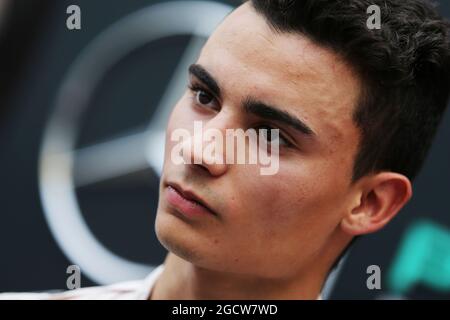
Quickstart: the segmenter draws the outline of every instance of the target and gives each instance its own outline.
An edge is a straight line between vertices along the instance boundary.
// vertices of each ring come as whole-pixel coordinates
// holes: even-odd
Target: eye
[[[200,106],[210,108],[214,110],[219,110],[218,104],[216,98],[206,90],[199,86],[194,84],[190,84],[192,85],[189,85],[189,89],[193,92],[195,101],[196,104]]]
[[[279,147],[280,146],[292,147],[292,143],[286,138],[284,136],[279,129],[268,125],[261,125],[257,127],[256,126],[257,133],[265,139],[268,144],[278,143]],[[278,130],[278,135],[274,134],[273,135],[272,129]]]

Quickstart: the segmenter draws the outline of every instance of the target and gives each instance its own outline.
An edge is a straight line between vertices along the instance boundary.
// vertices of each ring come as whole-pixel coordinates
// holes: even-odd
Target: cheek
[[[255,253],[256,259],[270,255],[274,263],[278,265],[293,265],[303,263],[302,256],[306,259],[318,252],[335,229],[339,222],[339,208],[341,200],[334,188],[329,187],[325,181],[316,181],[316,177],[308,172],[304,173],[300,172],[297,165],[296,175],[289,171],[280,170],[279,175],[271,178],[265,177],[259,177],[255,182],[244,195],[252,207],[244,209],[245,219],[239,226],[245,226],[241,234],[246,238],[246,242],[252,245],[252,249],[257,248]]]
[[[328,229],[332,229],[339,219],[339,208],[343,198],[342,193],[344,189],[339,187],[339,183],[335,176],[326,175],[325,169],[319,170],[317,163],[315,168],[305,162],[301,166],[297,163],[287,164],[281,161],[279,173],[273,176],[262,176],[255,172],[250,173],[249,170],[242,170],[240,176],[244,178],[239,181],[247,181],[244,187],[239,189],[239,203],[245,203],[239,211],[244,211],[246,220],[253,222],[251,229],[258,233],[260,237],[276,237],[283,238],[290,237],[294,234],[316,232],[320,229],[326,233]]]
[[[269,239],[289,227],[298,217],[298,212],[303,210],[301,206],[304,205],[310,190],[297,182],[302,180],[300,175],[293,175],[282,168],[281,162],[278,174],[271,176],[260,175],[258,166],[235,166],[235,176],[237,177],[233,193],[233,201],[230,201],[230,211],[237,222],[236,227],[245,225],[250,234],[260,239]]]

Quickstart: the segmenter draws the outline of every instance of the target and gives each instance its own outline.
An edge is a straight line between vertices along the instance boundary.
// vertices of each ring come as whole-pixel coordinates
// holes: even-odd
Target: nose
[[[194,134],[189,137],[191,138],[184,141],[182,149],[184,162],[190,166],[199,167],[207,171],[211,175],[217,177],[226,173],[228,169],[224,153],[226,149],[224,131],[213,127],[207,127],[203,128],[202,122],[194,124]],[[219,134],[222,137],[218,137]]]

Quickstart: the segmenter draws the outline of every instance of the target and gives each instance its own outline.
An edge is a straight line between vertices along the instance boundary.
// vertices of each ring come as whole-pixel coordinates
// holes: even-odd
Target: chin
[[[159,209],[158,211],[155,223],[155,233],[158,240],[165,249],[183,259],[193,263],[203,260],[199,250],[195,249],[194,238],[189,230],[186,230],[185,225],[178,223],[179,221],[171,215]]]

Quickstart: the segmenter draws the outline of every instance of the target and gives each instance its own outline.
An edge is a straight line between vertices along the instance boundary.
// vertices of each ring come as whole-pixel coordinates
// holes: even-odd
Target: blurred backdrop
[[[66,288],[66,268],[73,263],[79,265],[82,273],[82,287],[144,277],[154,266],[163,262],[166,252],[156,239],[154,225],[158,194],[158,178],[162,162],[164,123],[170,109],[183,92],[187,78],[187,66],[194,61],[206,38],[226,14],[242,1],[58,0],[0,0],[0,291],[34,291]],[[417,299],[450,298],[450,212],[448,202],[450,194],[450,115],[448,111],[423,170],[415,182],[413,199],[392,223],[381,232],[364,237],[357,241],[338,271],[328,282],[325,297],[333,299]],[[382,276],[382,290],[369,290],[366,285],[369,265],[379,265]],[[81,10],[81,30],[69,30],[66,25],[67,7],[77,5]],[[450,17],[450,4],[443,0],[439,10]]]

